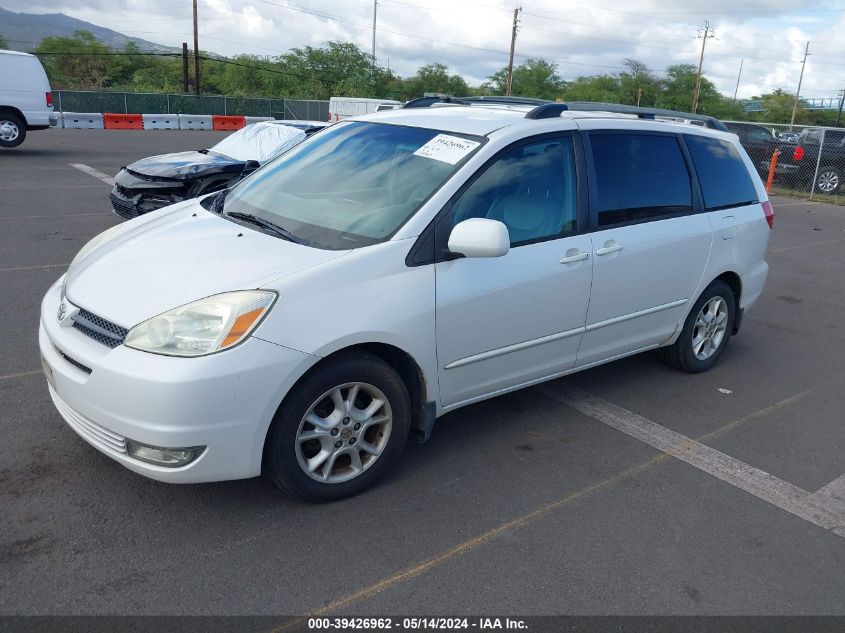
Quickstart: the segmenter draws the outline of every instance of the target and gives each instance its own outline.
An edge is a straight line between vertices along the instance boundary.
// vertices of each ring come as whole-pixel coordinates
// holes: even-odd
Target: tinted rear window
[[[692,197],[689,173],[677,137],[671,136],[637,134],[593,133],[590,137],[596,184],[596,204],[599,227],[659,218],[690,212],[692,208]]]
[[[757,202],[757,192],[745,165],[736,149],[731,143],[710,137],[685,135],[685,139],[698,175],[706,209],[711,210],[743,205]]]

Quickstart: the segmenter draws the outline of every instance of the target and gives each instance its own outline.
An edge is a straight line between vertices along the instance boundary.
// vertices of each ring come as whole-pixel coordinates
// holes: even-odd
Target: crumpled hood
[[[65,293],[72,303],[127,328],[168,310],[220,292],[259,288],[272,281],[340,257],[349,252],[324,250],[300,245],[239,225],[202,208],[196,199],[127,222],[108,240],[70,268],[66,280]]]
[[[242,172],[245,162],[212,152],[205,153],[198,151],[186,151],[149,157],[130,164],[127,169],[136,173],[148,176],[185,180],[216,173]]]

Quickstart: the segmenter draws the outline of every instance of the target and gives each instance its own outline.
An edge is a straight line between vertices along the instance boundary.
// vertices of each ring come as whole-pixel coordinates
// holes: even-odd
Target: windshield
[[[446,180],[484,142],[482,138],[442,133],[436,130],[363,122],[350,122],[336,125],[316,135],[243,181],[226,196],[222,211],[253,214],[284,228],[299,239],[319,247],[336,250],[360,247],[385,241],[405,222],[422,202]]]
[[[306,135],[303,130],[288,126],[271,123],[256,123],[247,126],[233,133],[212,147],[211,151],[242,161],[254,160],[263,164],[275,156],[303,141]]]

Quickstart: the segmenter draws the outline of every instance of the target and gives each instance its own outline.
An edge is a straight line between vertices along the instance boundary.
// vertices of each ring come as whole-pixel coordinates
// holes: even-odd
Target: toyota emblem
[[[59,306],[57,314],[57,319],[58,321],[62,321],[65,317],[67,314],[67,306],[63,301]]]

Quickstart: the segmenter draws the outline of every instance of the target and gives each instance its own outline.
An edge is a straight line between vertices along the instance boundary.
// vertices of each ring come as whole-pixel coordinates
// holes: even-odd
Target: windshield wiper
[[[234,219],[250,223],[260,227],[267,231],[274,233],[282,238],[297,244],[308,245],[309,242],[295,235],[286,229],[268,220],[252,214],[233,211],[225,213],[225,215]]]

